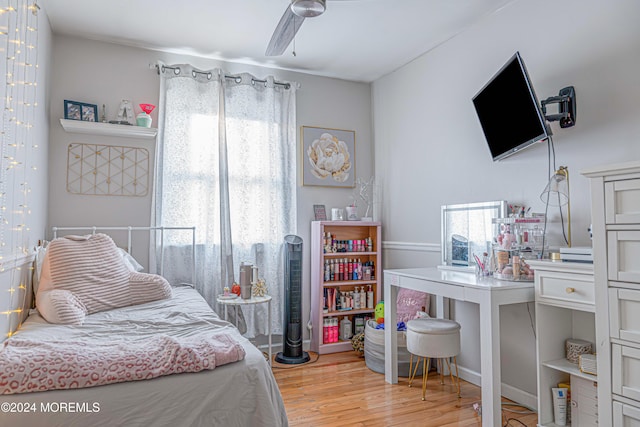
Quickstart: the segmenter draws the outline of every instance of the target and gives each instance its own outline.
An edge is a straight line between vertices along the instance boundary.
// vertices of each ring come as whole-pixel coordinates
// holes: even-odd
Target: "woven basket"
[[[568,361],[574,364],[578,364],[580,355],[592,353],[592,344],[589,342],[584,340],[576,339],[571,338],[566,340],[565,345],[566,357]]]

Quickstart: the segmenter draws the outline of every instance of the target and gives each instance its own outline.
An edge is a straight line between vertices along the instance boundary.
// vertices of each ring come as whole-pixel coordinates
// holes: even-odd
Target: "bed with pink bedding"
[[[219,318],[197,292],[188,285],[173,287],[171,298],[89,314],[81,325],[50,324],[34,310],[18,332],[3,343],[5,355],[0,387],[4,394],[0,395],[0,426],[286,426],[288,422],[280,393],[269,366],[262,353],[238,332],[233,325]]]

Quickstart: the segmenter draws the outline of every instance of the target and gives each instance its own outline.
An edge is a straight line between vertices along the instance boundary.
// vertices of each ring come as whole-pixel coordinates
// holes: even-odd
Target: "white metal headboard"
[[[159,274],[163,276],[164,264],[164,232],[174,230],[191,230],[192,234],[192,284],[195,285],[196,277],[196,254],[195,250],[196,242],[196,227],[155,227],[125,226],[116,227],[108,226],[98,226],[58,227],[53,226],[52,229],[54,239],[57,238],[58,231],[90,231],[92,235],[99,231],[127,231],[127,252],[132,254],[132,232],[137,231],[160,232],[160,270]]]

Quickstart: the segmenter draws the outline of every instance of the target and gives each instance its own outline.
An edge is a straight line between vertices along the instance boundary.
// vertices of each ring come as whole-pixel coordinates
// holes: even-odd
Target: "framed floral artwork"
[[[303,186],[320,186],[353,188],[355,184],[355,131],[332,129],[306,126],[302,126],[301,131],[303,171]]]

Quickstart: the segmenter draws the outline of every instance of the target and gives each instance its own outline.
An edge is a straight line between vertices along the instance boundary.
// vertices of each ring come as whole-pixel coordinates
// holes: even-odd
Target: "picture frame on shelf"
[[[313,205],[314,211],[314,217],[316,221],[327,220],[325,205],[321,205],[317,204]]]
[[[355,131],[305,126],[301,127],[303,186],[320,186],[344,188],[353,188],[355,184],[355,166],[356,162],[355,151]]]
[[[98,109],[97,105],[91,104],[68,100],[64,100],[64,118],[70,120],[77,120],[91,122],[97,122],[98,114]]]

